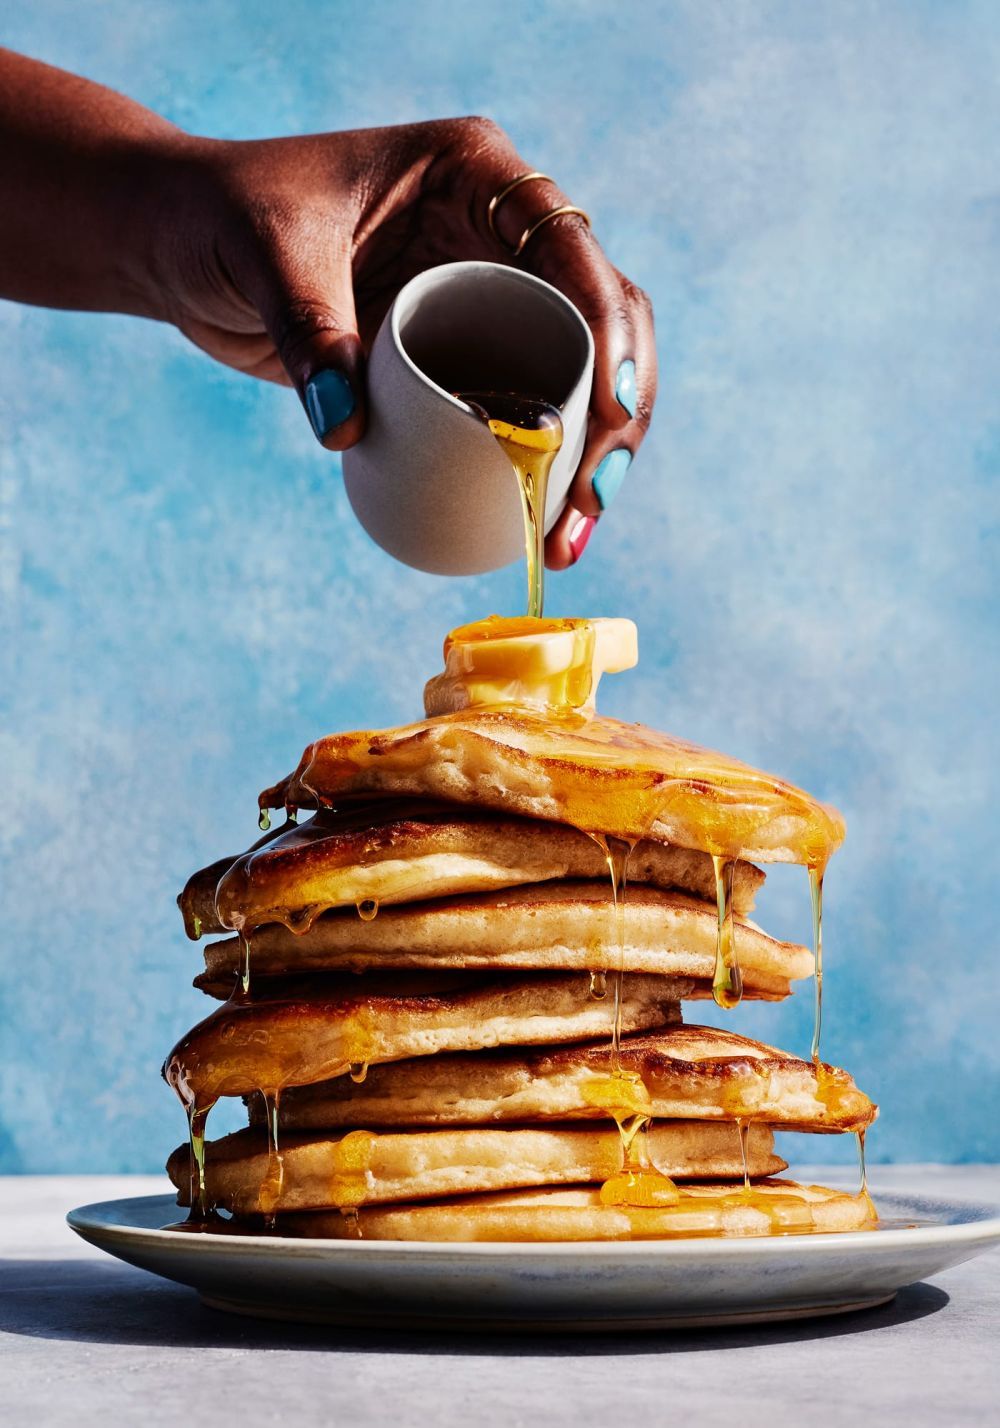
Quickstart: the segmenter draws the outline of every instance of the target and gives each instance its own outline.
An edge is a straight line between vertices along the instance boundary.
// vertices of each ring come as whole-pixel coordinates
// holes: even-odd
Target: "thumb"
[[[365,427],[364,378],[364,356],[357,326],[351,266],[346,256],[317,262],[315,252],[294,255],[273,265],[258,300],[261,314],[279,356],[300,397],[316,437],[327,450],[336,451],[350,447],[360,439]]]

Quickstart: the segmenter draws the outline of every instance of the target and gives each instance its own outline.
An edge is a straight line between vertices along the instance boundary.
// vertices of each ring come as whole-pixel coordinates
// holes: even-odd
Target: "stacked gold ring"
[[[530,239],[544,224],[557,217],[571,215],[581,218],[589,229],[592,225],[590,217],[583,208],[573,205],[561,205],[544,214],[525,229],[516,245],[511,245],[505,242],[497,230],[495,223],[496,209],[519,186],[530,181],[554,182],[549,176],[538,171],[531,171],[515,178],[499,190],[490,200],[487,210],[487,223],[491,233],[514,257],[519,256]]]

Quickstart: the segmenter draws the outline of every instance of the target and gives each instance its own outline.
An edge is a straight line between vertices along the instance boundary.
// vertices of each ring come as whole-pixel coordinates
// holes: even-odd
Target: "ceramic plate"
[[[1000,1242],[1000,1208],[903,1194],[879,1194],[876,1201],[886,1226],[878,1231],[771,1238],[678,1240],[578,1244],[347,1242],[226,1235],[190,1235],[162,1229],[179,1215],[172,1195],[148,1196],[92,1204],[70,1212],[67,1222],[88,1242],[133,1265],[194,1288],[208,1305],[241,1314],[343,1325],[460,1330],[624,1330],[744,1323],[845,1312],[888,1302],[899,1288],[955,1265]]]

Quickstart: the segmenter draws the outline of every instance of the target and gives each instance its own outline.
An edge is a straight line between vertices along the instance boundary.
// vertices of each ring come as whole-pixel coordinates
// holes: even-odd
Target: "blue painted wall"
[[[651,292],[657,309],[663,381],[653,434],[580,569],[551,582],[552,613],[624,613],[640,621],[641,669],[607,684],[606,710],[680,731],[794,778],[845,810],[850,836],[829,877],[827,1050],[882,1102],[873,1159],[1000,1159],[996,1014],[997,478],[1000,466],[1000,204],[995,156],[1000,120],[1000,13],[991,3],[685,4],[615,8],[580,0],[494,5],[109,1],[99,7],[43,0],[6,15],[5,43],[125,89],[183,125],[216,135],[255,136],[486,111],[588,208],[613,260]],[[0,1168],[17,1171],[152,1170],[181,1133],[181,1116],[156,1071],[173,1038],[205,1009],[172,898],[192,868],[253,838],[256,790],[286,770],[316,733],[413,716],[447,627],[485,611],[519,611],[522,573],[451,583],[395,567],[353,524],[334,459],[317,449],[294,397],[217,369],[171,330],[133,320],[0,307],[0,552],[3,730]],[[729,1023],[804,1052],[809,1042],[810,988],[781,1008],[742,1008]],[[782,869],[772,877],[760,918],[784,935],[807,935],[805,875]]]

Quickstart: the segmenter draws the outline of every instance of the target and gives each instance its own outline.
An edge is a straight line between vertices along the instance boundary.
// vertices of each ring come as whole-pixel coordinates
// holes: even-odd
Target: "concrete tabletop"
[[[0,1179],[0,1421],[22,1428],[144,1424],[252,1428],[259,1424],[410,1428],[548,1423],[605,1428],[756,1428],[802,1428],[987,1424],[997,1420],[1000,1391],[1000,1254],[994,1251],[901,1292],[892,1305],[851,1315],[740,1329],[626,1336],[535,1338],[455,1338],[303,1327],[230,1317],[202,1307],[194,1292],[119,1263],[82,1243],[62,1222],[66,1211],[78,1204],[130,1195],[164,1192],[162,1177],[79,1177]],[[872,1186],[1000,1203],[1000,1167],[876,1167]]]

